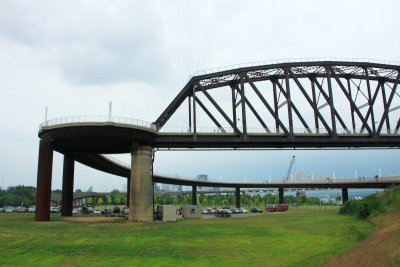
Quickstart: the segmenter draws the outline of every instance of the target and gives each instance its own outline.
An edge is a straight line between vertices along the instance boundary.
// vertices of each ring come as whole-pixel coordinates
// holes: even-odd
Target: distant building
[[[208,177],[207,174],[200,174],[196,176],[195,179],[195,180],[200,181],[208,181]],[[198,189],[201,190],[206,191],[210,190],[210,187],[205,187],[199,186]]]
[[[208,179],[208,178],[207,174],[200,174],[196,176],[195,179],[195,180],[200,181],[207,181]]]
[[[158,183],[154,183],[154,191],[157,192],[161,191],[160,185]]]
[[[171,185],[169,184],[161,184],[161,191],[171,191]]]

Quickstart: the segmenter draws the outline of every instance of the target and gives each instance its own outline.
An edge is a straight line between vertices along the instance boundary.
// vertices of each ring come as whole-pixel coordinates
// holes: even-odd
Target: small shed
[[[197,205],[188,205],[183,207],[183,217],[186,218],[201,218],[201,207]]]
[[[176,212],[176,207],[171,205],[160,205],[158,206],[157,207],[157,211],[162,221],[176,221],[177,217]]]

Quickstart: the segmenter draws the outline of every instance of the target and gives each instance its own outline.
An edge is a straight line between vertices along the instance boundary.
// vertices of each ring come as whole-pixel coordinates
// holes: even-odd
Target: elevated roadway
[[[129,220],[148,221],[153,219],[152,195],[154,182],[192,186],[194,204],[197,186],[222,187],[234,188],[237,196],[237,206],[240,206],[240,188],[278,188],[281,203],[284,188],[299,188],[299,183],[261,183],[209,182],[188,180],[152,175],[152,156],[156,148],[178,149],[207,148],[211,149],[270,148],[400,148],[400,116],[400,96],[398,89],[400,78],[400,66],[380,63],[320,61],[322,62],[309,62],[282,63],[238,68],[193,76],[176,97],[154,123],[137,120],[110,116],[102,117],[66,117],[45,121],[40,127],[39,135],[40,143],[38,169],[36,221],[49,220],[53,150],[64,154],[63,193],[63,203],[69,203],[73,193],[74,162],[78,161],[93,168],[127,178],[130,213]],[[347,188],[385,188],[399,181],[354,181],[323,183],[316,182],[302,183],[301,188],[342,188],[343,200],[347,200]],[[188,104],[188,124],[177,130],[170,130],[164,126],[180,107],[185,100]],[[132,153],[132,169],[122,166],[100,154]],[[230,112],[224,109],[224,103],[214,97],[211,91],[226,89],[225,100],[229,100]],[[201,111],[211,124],[204,129],[199,126]],[[62,216],[71,216],[72,206],[63,204]],[[255,118],[259,128],[249,127],[251,117]],[[249,92],[254,96],[251,100]]]

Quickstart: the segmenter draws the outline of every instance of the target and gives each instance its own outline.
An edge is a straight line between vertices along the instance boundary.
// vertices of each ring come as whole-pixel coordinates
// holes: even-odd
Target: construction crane
[[[290,180],[290,176],[292,171],[292,169],[295,163],[295,156],[293,155],[290,163],[286,177],[286,181],[289,181]]]

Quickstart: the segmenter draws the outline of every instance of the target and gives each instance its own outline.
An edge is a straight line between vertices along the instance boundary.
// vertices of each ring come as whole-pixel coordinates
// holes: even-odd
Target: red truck
[[[283,211],[284,212],[288,210],[289,208],[289,206],[284,204],[270,204],[272,205],[267,205],[265,209],[266,212],[279,212]]]

